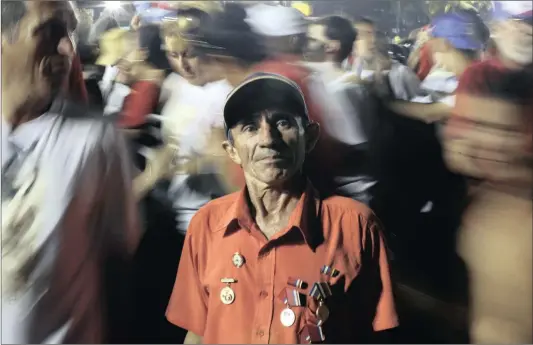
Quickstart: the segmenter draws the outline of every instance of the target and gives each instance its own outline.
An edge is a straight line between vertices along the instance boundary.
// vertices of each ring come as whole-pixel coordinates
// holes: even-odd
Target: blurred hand
[[[140,26],[141,22],[141,18],[140,15],[136,14],[132,19],[130,23],[130,27],[134,30],[138,30]]]

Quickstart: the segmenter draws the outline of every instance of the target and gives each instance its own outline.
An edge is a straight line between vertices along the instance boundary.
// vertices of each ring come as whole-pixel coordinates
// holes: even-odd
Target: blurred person
[[[118,126],[124,129],[130,139],[132,153],[135,158],[135,164],[140,169],[144,169],[145,163],[145,158],[140,149],[152,145],[152,136],[147,135],[151,128],[148,118],[151,114],[156,113],[159,106],[159,99],[162,83],[170,71],[170,66],[163,48],[163,41],[160,34],[160,28],[156,25],[143,25],[134,35],[135,40],[131,43],[130,50],[115,63],[118,71],[113,83],[113,88],[110,93],[104,112],[109,116],[116,117]]]
[[[421,84],[421,88],[425,94],[410,100],[413,102],[396,102],[391,104],[391,108],[398,113],[429,123],[438,123],[446,120],[450,114],[455,101],[454,94],[458,84],[458,80],[468,66],[479,60],[487,38],[485,32],[486,27],[477,14],[473,14],[466,11],[459,11],[438,16],[432,20],[432,38],[429,42],[434,66],[431,71]]]
[[[186,59],[176,60],[181,62],[179,70],[186,79],[192,77],[191,83],[198,84],[197,77],[201,77],[206,71],[211,70],[217,74],[228,83],[230,89],[235,86],[253,72],[253,67],[267,57],[261,36],[251,30],[250,26],[246,22],[246,12],[243,7],[235,3],[227,3],[222,11],[213,12],[210,19],[204,25],[198,26],[196,30],[186,35],[187,45],[194,54],[190,57],[200,56],[202,60],[196,59]],[[225,178],[223,183],[229,191],[237,190],[244,183],[242,171],[226,158],[224,166],[218,165],[224,171],[221,175]],[[195,71],[194,69],[195,61],[207,61],[210,63]],[[223,138],[223,131],[213,130],[213,135]],[[213,139],[208,141],[212,143]]]
[[[1,343],[89,343],[122,342],[130,305],[128,270],[140,236],[134,200],[131,194],[130,166],[124,140],[111,125],[95,117],[84,107],[68,102],[68,78],[74,53],[71,35],[77,23],[70,3],[66,1],[18,1],[1,3],[2,15],[2,312]]]
[[[388,148],[393,157],[401,157],[402,165],[396,167],[384,164],[383,170],[388,172],[388,179],[383,178],[382,184],[386,202],[381,204],[378,213],[388,228],[399,236],[401,231],[403,245],[398,246],[408,250],[404,253],[409,257],[420,254],[426,261],[428,270],[433,270],[437,265],[442,268],[437,275],[424,274],[434,283],[455,292],[453,281],[446,278],[459,272],[456,268],[460,263],[453,253],[454,238],[466,200],[466,185],[463,177],[452,172],[446,167],[442,151],[441,135],[443,126],[452,112],[458,80],[466,67],[476,61],[483,47],[482,23],[478,16],[459,11],[435,17],[432,22],[432,38],[430,47],[436,64],[421,85],[421,89],[426,95],[418,96],[409,101],[394,100],[386,103],[386,107],[394,116],[390,117],[397,129],[393,133],[393,144]],[[404,218],[408,217],[421,226],[414,229],[390,229],[402,224],[395,224],[394,219],[400,215]],[[398,195],[409,195],[409,202],[399,207],[390,208],[398,202],[397,197],[390,193],[395,188]],[[431,229],[431,235],[426,234],[427,229]]]
[[[283,6],[275,4],[260,3],[246,9],[248,22],[256,33],[264,37],[264,42],[267,53],[272,56],[280,58],[293,59],[297,61],[302,60],[302,56],[307,45],[307,38],[306,34],[307,28],[307,21],[303,14],[295,8]]]
[[[350,55],[357,33],[348,19],[338,16],[330,16],[319,19],[308,26],[308,46],[305,53],[305,59],[309,61],[306,65],[319,73],[320,77],[326,88],[330,102],[328,108],[328,126],[338,139],[350,147],[351,155],[350,163],[345,165],[344,177],[339,179],[337,193],[362,201],[368,204],[372,198],[370,189],[377,183],[367,171],[368,167],[365,163],[370,133],[373,120],[371,115],[375,110],[373,100],[368,94],[369,90],[359,83],[353,80],[352,76],[342,68],[342,62]]]
[[[135,185],[136,195],[140,198],[159,180],[170,177],[176,172],[171,169],[176,165],[171,164],[176,154],[176,147],[184,136],[197,135],[202,136],[210,133],[191,132],[189,125],[199,125],[199,111],[206,122],[202,125],[207,125],[206,130],[221,124],[216,118],[220,104],[231,88],[225,81],[223,75],[218,67],[208,55],[202,53],[194,44],[194,38],[199,27],[208,21],[212,13],[219,10],[216,5],[206,6],[200,2],[188,2],[182,6],[178,12],[178,23],[184,19],[187,24],[178,30],[177,36],[166,36],[165,40],[167,56],[173,69],[177,74],[171,82],[174,89],[168,94],[165,105],[162,110],[163,136],[168,140],[168,144],[159,149],[150,161],[151,166],[136,179]],[[195,139],[200,147],[203,140]],[[210,124],[206,116],[212,116]]]
[[[395,328],[398,324],[392,293],[386,250],[379,223],[370,210],[361,203],[342,197],[320,197],[302,173],[302,164],[318,139],[319,126],[308,118],[303,94],[295,83],[276,74],[258,73],[250,76],[232,91],[225,104],[224,115],[227,140],[222,144],[228,156],[244,170],[246,185],[240,191],[210,202],[196,213],[189,227],[173,293],[167,311],[168,321],[188,330],[185,344],[216,343],[317,343],[325,341],[332,343],[374,341],[375,333]],[[323,299],[311,292],[305,303],[291,297],[300,294],[307,288],[316,291],[317,281],[329,280],[331,295],[324,293]],[[333,269],[338,271],[330,278],[327,273]]]
[[[353,71],[360,71],[375,69],[370,65],[374,65],[374,59],[377,51],[376,42],[376,35],[377,31],[373,19],[362,17],[355,21],[355,28],[357,32],[357,38],[354,47],[354,56],[355,60],[353,64]],[[360,72],[363,78],[367,75],[363,72]]]
[[[136,37],[131,31],[120,28],[116,28],[108,31],[103,34],[99,42],[99,46],[98,50],[99,54],[95,62],[96,65],[105,68],[102,78],[99,84],[104,100],[105,106],[109,108],[103,112],[110,114],[118,112],[122,107],[125,98],[130,92],[129,87],[123,87],[119,85],[115,85],[115,79],[119,71],[117,65],[120,60],[124,58],[138,46],[135,43]],[[113,90],[113,97],[110,97]]]
[[[425,26],[418,31],[416,35],[415,43],[411,52],[408,59],[407,64],[413,71],[415,71],[419,79],[423,81],[432,68],[433,66],[432,54],[431,53],[430,46],[427,42],[431,39],[431,35],[429,26]]]
[[[176,20],[165,26],[165,46],[167,55],[174,71],[171,80],[166,80],[172,87],[160,112],[162,144],[154,148],[152,155],[148,157],[147,167],[135,178],[135,191],[137,198],[147,200],[147,232],[139,251],[139,274],[137,292],[139,342],[160,343],[181,343],[185,335],[184,331],[166,321],[165,312],[172,289],[185,235],[192,217],[204,205],[213,199],[227,194],[222,166],[228,160],[219,144],[222,139],[216,139],[217,133],[223,133],[224,126],[222,112],[224,101],[231,88],[211,57],[196,49],[196,34],[199,28],[207,24],[213,14],[221,9],[218,4],[211,2],[188,2],[181,4]]]
[[[389,44],[386,36],[377,30],[373,21],[367,18],[362,18],[356,22],[356,26],[358,34],[354,45],[355,61],[352,71],[355,77],[365,80],[381,79],[386,86],[387,92],[390,90],[394,98],[399,99],[408,100],[420,94],[420,81],[411,69],[399,62],[392,60],[389,55]]]
[[[530,3],[518,2],[516,8],[510,3],[496,5],[496,11],[492,26],[492,35],[498,50],[498,55],[467,67],[460,77],[453,116],[449,120],[445,134],[445,150],[447,162],[451,169],[479,181],[476,187],[472,186],[472,199],[464,216],[460,235],[457,244],[459,253],[467,264],[470,274],[470,293],[472,297],[470,334],[472,343],[528,343],[532,341],[532,235],[531,229],[532,215],[532,196],[533,156],[531,136],[533,132],[533,69],[532,12]]]

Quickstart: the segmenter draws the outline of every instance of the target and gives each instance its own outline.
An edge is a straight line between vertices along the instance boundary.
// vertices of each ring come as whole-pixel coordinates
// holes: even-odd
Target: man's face
[[[189,47],[180,52],[172,52],[168,54],[168,57],[171,65],[174,70],[192,84],[195,85],[200,86],[204,85],[213,79],[213,64],[208,57],[195,54],[193,50]]]
[[[375,37],[376,39],[375,30],[372,25],[364,23],[360,23],[355,26],[357,31],[357,38],[355,42],[356,55],[357,57],[368,58],[372,57],[376,51]]]
[[[326,60],[326,49],[328,41],[324,33],[325,27],[322,25],[309,25],[307,34],[308,40],[306,50],[304,54],[306,60],[313,62],[322,62]]]
[[[313,131],[315,123],[307,124],[308,128],[304,126],[302,118],[283,111],[273,110],[268,110],[253,115],[237,124],[231,131],[233,143],[226,142],[224,146],[230,157],[236,163],[241,165],[248,179],[271,186],[282,184],[297,174],[302,168],[307,150],[313,147],[318,135],[318,131]]]
[[[20,94],[27,100],[38,103],[50,102],[59,93],[64,90],[67,85],[74,49],[71,37],[76,25],[76,21],[73,10],[67,1],[27,1],[26,6],[27,10],[25,15],[19,23],[17,31],[12,35],[2,32],[2,86],[6,91],[13,90],[13,94]]]
[[[513,20],[506,20],[496,25],[493,32],[494,41],[498,47],[499,52],[506,58],[520,65],[526,66],[533,62],[533,27],[525,22]]]

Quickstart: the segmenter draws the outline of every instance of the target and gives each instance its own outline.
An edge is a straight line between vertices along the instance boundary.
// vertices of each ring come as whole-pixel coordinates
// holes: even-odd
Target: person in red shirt
[[[162,82],[166,75],[170,70],[170,65],[166,55],[162,48],[163,43],[160,34],[159,26],[153,25],[147,25],[141,27],[138,31],[139,47],[118,62],[119,73],[115,82],[131,85],[131,93],[125,99],[122,110],[119,117],[118,124],[124,128],[136,128],[143,125],[146,121],[146,116],[154,112],[159,102],[159,94]]]
[[[455,171],[480,181],[476,186],[473,198],[464,216],[458,243],[458,251],[466,263],[470,274],[471,322],[470,334],[473,343],[529,343],[533,341],[531,325],[533,321],[532,302],[532,235],[531,228],[533,205],[532,201],[533,171],[532,133],[533,116],[533,89],[532,10],[495,23],[492,34],[497,48],[497,56],[475,64],[466,69],[460,78],[453,115],[449,119],[445,133],[445,150],[448,166]]]

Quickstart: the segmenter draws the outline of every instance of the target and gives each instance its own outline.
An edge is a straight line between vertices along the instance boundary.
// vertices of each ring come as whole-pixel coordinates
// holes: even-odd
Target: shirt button
[[[262,330],[258,330],[256,334],[260,337],[263,337],[264,335],[264,331]]]
[[[260,297],[265,298],[268,296],[268,292],[264,290],[263,289],[260,293]]]

